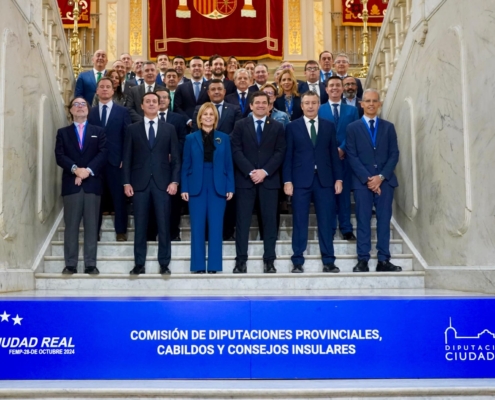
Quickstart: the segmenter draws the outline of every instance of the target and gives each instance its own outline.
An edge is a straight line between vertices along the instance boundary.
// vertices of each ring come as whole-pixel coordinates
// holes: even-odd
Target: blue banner
[[[0,379],[211,379],[272,379],[387,378],[495,378],[495,298],[281,298],[239,297],[224,298],[17,299],[0,301]]]

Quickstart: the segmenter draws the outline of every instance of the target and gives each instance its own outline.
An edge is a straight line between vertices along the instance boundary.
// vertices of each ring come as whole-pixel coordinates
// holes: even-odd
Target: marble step
[[[114,242],[116,239],[116,235],[113,228],[101,228],[101,242]],[[291,240],[293,227],[280,227],[278,240]],[[181,229],[181,239],[184,241],[191,241],[191,230],[188,226]],[[308,227],[308,240],[318,240],[317,227]],[[56,241],[64,241],[64,227],[59,227],[53,239]],[[249,240],[259,240],[259,231],[258,227],[251,227]],[[128,228],[127,236],[130,241],[134,240],[134,228]],[[371,227],[371,236],[372,240],[376,240],[376,227]],[[396,236],[393,226],[391,224],[391,238],[395,238]],[[79,240],[83,240],[83,228],[80,228]],[[340,232],[336,232],[335,239],[339,239],[342,238]],[[354,229],[354,234],[356,234],[356,229]]]
[[[131,240],[126,242],[100,242],[98,245],[98,256],[104,257],[121,256],[134,256],[134,244]],[[356,241],[334,240],[334,247],[335,254],[342,255],[356,255]],[[172,242],[172,256],[191,257],[191,241],[182,241],[180,242]],[[278,240],[276,247],[276,254],[282,255],[292,254],[292,244],[290,240]],[[248,256],[261,256],[263,253],[263,241],[250,241],[248,251]],[[55,241],[51,243],[51,256],[64,256],[64,241]],[[306,255],[320,255],[319,243],[315,239],[308,242]],[[236,255],[235,242],[232,241],[223,243],[223,256],[229,256]],[[403,251],[402,240],[392,239],[390,245],[390,252],[394,254],[401,254]],[[158,248],[157,242],[148,242],[148,256],[157,256]],[[376,253],[376,241],[372,241],[372,254]],[[83,255],[83,243],[81,240],[79,252]]]
[[[350,273],[331,274],[317,273],[294,274],[288,273],[266,274],[247,274],[239,279],[239,275],[229,274],[173,274],[164,278],[158,274],[145,274],[138,277],[131,277],[127,274],[101,274],[97,276],[92,276],[85,274],[76,274],[68,277],[58,273],[39,273],[34,276],[37,290],[145,290],[162,290],[165,296],[168,290],[210,290],[214,291],[243,290],[271,291],[276,290],[318,290],[378,288],[387,289],[415,289],[424,288],[424,272],[405,271],[398,273],[379,273],[375,272],[354,274]]]
[[[134,256],[115,256],[111,257],[97,257],[97,266],[101,274],[128,274],[130,270],[134,267]],[[65,265],[63,256],[46,256],[44,260],[44,273],[60,274]],[[176,256],[171,259],[170,268],[173,274],[188,274],[190,270],[190,257],[185,257]],[[357,255],[337,255],[335,264],[340,268],[341,272],[351,272],[357,261]],[[322,264],[320,255],[310,255],[305,257],[305,271],[308,273],[318,273],[322,271]],[[412,263],[413,259],[411,254],[392,254],[391,262],[402,267],[404,271],[413,271]],[[275,262],[275,266],[279,273],[290,273],[292,266],[290,255],[279,255]],[[263,271],[263,263],[262,256],[254,256],[249,258],[247,265],[248,267],[248,274],[261,274]],[[231,275],[241,279],[247,275],[231,274],[235,264],[235,256],[224,256],[223,261],[223,270],[222,275]],[[159,265],[156,256],[147,256],[146,269],[149,274],[157,274],[159,270]],[[369,263],[370,270],[375,271],[377,260],[374,254]],[[79,271],[82,272],[84,268],[83,258],[79,257]]]

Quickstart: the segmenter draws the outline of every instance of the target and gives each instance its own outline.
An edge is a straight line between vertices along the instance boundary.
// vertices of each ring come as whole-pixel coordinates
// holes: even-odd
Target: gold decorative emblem
[[[234,12],[237,7],[237,0],[194,0],[194,6],[195,10],[203,16],[210,19],[219,19],[226,18]]]

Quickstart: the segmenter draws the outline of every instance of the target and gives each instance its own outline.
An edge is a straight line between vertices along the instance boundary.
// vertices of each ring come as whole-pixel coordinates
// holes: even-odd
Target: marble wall
[[[49,51],[42,16],[44,3],[40,0],[3,0],[0,16],[0,292],[30,288],[34,286],[33,271],[35,261],[61,209],[60,184],[61,173],[54,160],[55,137],[57,128],[68,124],[64,108],[60,82],[53,69],[60,69],[60,59],[56,59]],[[57,26],[53,24],[50,28],[51,47],[55,49],[57,42]]]
[[[436,267],[432,286],[449,285],[449,279],[459,268],[446,269],[443,267],[466,267],[481,279],[486,279],[487,268],[495,265],[495,151],[495,132],[491,110],[495,89],[495,77],[492,66],[495,55],[495,10],[492,0],[474,0],[467,2],[460,0],[424,0],[416,2],[410,29],[389,89],[383,109],[383,116],[397,124],[401,156],[397,170],[400,186],[396,192],[394,216],[429,266]],[[470,285],[466,279],[456,279],[455,288],[465,291],[480,284]],[[483,291],[495,292],[495,284],[491,281],[483,285]],[[426,25],[427,31],[423,45],[420,39]]]

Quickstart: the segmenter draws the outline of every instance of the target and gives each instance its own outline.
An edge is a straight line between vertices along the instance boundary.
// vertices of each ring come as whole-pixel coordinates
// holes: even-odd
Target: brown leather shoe
[[[119,242],[123,242],[127,241],[127,235],[123,233],[119,234],[116,235],[116,240]]]

